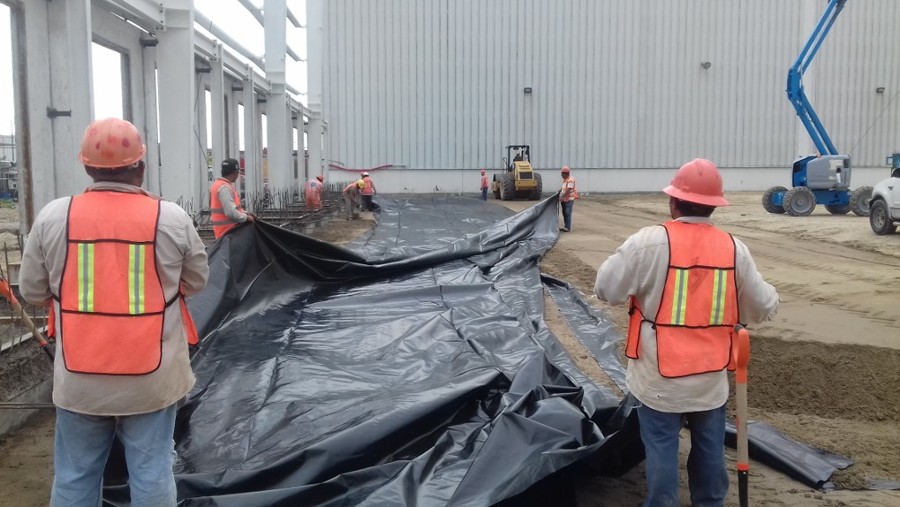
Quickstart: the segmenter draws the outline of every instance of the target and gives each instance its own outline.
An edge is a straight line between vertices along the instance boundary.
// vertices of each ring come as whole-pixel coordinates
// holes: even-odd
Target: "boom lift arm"
[[[838,155],[838,152],[824,127],[806,96],[802,81],[803,76],[848,0],[830,0],[825,11],[795,62],[789,70],[787,80],[787,96],[816,147],[821,155]]]

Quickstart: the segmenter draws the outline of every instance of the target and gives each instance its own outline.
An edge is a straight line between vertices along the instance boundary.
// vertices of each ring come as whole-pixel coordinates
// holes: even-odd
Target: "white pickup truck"
[[[877,235],[882,235],[894,233],[900,220],[900,153],[895,153],[886,160],[892,167],[891,177],[878,183],[873,187],[872,196],[869,202],[870,206],[869,222],[872,229]]]

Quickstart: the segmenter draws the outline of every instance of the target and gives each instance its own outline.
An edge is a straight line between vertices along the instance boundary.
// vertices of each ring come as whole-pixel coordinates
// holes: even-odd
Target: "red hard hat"
[[[561,173],[570,173],[570,168],[567,166],[563,166],[561,169]]]
[[[317,175],[316,178],[318,181],[323,182],[324,180],[323,176],[319,175]]]
[[[723,197],[723,185],[721,176],[715,164],[709,160],[697,158],[682,166],[677,172],[671,184],[662,190],[663,192],[678,199],[703,205],[716,207],[729,205],[728,201]]]
[[[136,127],[128,121],[116,118],[108,118],[92,122],[86,129],[83,138],[79,155],[79,159],[85,166],[110,169],[133,165],[141,160],[145,154],[146,148]]]

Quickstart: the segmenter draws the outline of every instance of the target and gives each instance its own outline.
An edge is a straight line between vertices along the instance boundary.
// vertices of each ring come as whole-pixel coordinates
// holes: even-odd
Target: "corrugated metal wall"
[[[389,164],[425,169],[498,167],[503,145],[531,143],[535,167],[552,168],[565,164],[579,168],[670,168],[696,156],[708,157],[724,167],[787,167],[797,154],[813,150],[785,94],[786,73],[825,8],[826,0],[331,0],[326,3],[323,114],[329,125],[328,158],[345,166],[363,168]],[[900,47],[900,0],[850,0],[807,74],[806,91],[839,150],[852,154],[856,166],[882,166],[885,155],[900,148],[900,60],[894,52]]]

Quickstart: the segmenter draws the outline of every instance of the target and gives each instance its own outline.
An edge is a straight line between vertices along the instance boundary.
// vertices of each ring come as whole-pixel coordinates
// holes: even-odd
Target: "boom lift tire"
[[[542,183],[542,175],[536,172],[535,171],[534,176],[536,183],[536,187],[531,193],[529,199],[532,200],[540,200],[542,193],[543,186]]]
[[[848,204],[844,205],[825,205],[826,210],[830,213],[834,215],[844,215],[850,212],[851,208],[852,207]]]
[[[763,194],[762,201],[763,206],[766,211],[773,214],[784,214],[785,210],[783,206],[774,204],[773,199],[774,195],[780,192],[787,192],[786,188],[782,186],[775,186],[770,188]]]
[[[493,194],[495,199],[500,200],[501,198],[501,192],[500,187],[496,185],[491,185],[494,187]],[[497,177],[496,173],[493,177],[493,181],[495,182],[497,181]]]
[[[878,199],[871,205],[869,217],[870,225],[873,231],[878,235],[886,235],[896,232],[896,227],[890,217],[888,205],[884,200]]]
[[[785,194],[783,206],[787,214],[794,216],[807,216],[812,213],[816,205],[816,198],[812,190],[807,187],[794,187]]]
[[[856,189],[851,193],[850,200],[851,211],[858,216],[869,216],[870,212],[869,200],[871,199],[873,190],[872,186],[864,186]]]
[[[503,177],[501,192],[501,196],[502,200],[511,200],[515,199],[516,194],[515,183],[515,176],[511,173],[506,173]]]

